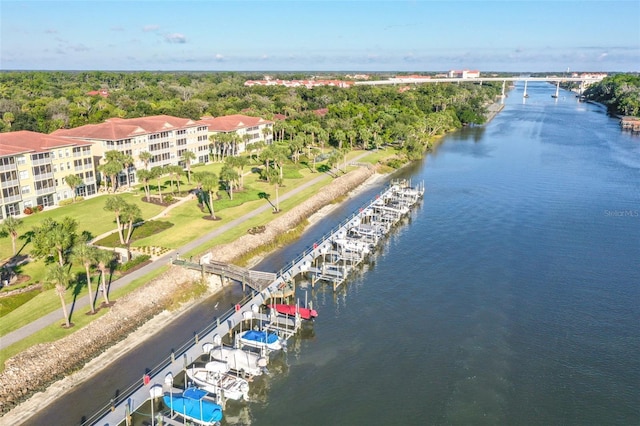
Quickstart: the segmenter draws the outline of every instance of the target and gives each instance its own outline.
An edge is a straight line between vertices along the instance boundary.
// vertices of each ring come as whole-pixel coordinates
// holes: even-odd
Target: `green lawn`
[[[96,319],[107,313],[109,309],[100,309],[96,315],[86,315],[85,312],[89,310],[85,308],[72,316],[72,322],[75,326],[67,330],[60,325],[65,321],[61,316],[60,320],[0,351],[0,371],[4,370],[4,364],[5,360],[18,353],[36,344],[54,341],[71,334]],[[132,291],[165,272],[168,266],[164,266],[142,278],[135,280],[125,287],[115,290],[111,293],[110,297],[113,301]],[[15,329],[41,316],[36,312],[30,314],[28,309],[20,312],[16,310],[3,319],[0,325],[0,335],[6,334],[5,329],[5,325],[12,321],[18,321],[15,315],[24,315],[28,317],[29,321],[17,327],[9,327]],[[51,293],[53,290],[38,295],[34,300],[40,297],[41,299],[37,301],[39,306],[49,306],[51,303]],[[54,294],[57,305],[53,309],[59,308],[60,304],[58,296]],[[33,306],[31,310],[39,310]]]
[[[171,228],[136,241],[132,246],[154,246],[177,248],[226,223],[269,203],[256,195],[260,192],[268,193],[275,204],[275,190],[273,185],[259,180],[258,173],[251,172],[244,177],[246,191],[234,193],[234,201],[230,200],[225,191],[219,191],[220,199],[214,202],[214,207],[221,220],[213,221],[203,219],[204,214],[197,206],[197,199],[171,209],[161,220],[174,224]],[[67,216],[75,217],[79,225],[79,233],[86,229],[94,236],[116,229],[112,213],[104,210],[105,196],[100,196],[70,205],[49,210],[24,218],[24,225],[21,230],[22,234],[37,225],[46,217],[57,219]],[[60,301],[54,290],[47,290],[40,293],[24,303],[15,302],[14,309],[2,317],[0,324],[0,337],[23,326],[48,313],[59,309]],[[302,184],[318,176],[324,176],[321,182],[280,203],[281,210],[287,211],[319,191],[331,181],[331,176],[314,173],[302,163],[285,167],[285,181],[279,191],[280,197]],[[72,320],[77,326],[67,331],[59,326],[60,321],[2,351],[0,369],[5,359],[36,343],[51,341],[73,332],[105,312],[92,316],[84,315],[88,308],[84,308],[73,313]],[[184,255],[198,255],[218,244],[230,242],[245,234],[249,228],[266,224],[274,218],[270,208],[266,211]],[[121,194],[127,202],[134,202],[139,206],[145,219],[152,217],[163,211],[162,207],[141,201],[142,190],[138,188],[130,193]],[[117,299],[166,271],[164,267],[110,294],[110,299]],[[31,282],[41,282],[44,272],[44,262],[36,260],[20,267],[19,273],[31,276]],[[194,168],[193,172],[207,170],[219,173],[222,164],[210,164]],[[9,258],[11,254],[11,244],[0,244],[0,258]],[[370,153],[363,161],[377,162],[384,151]],[[78,286],[77,299],[87,298],[86,285]],[[186,175],[180,188],[183,192],[195,186],[186,184]],[[74,297],[73,290],[66,293],[67,304],[71,303]],[[350,153],[349,159],[356,156],[362,152]],[[83,268],[77,267],[74,271],[84,273]],[[28,243],[21,252],[28,252]],[[170,187],[167,180],[165,191]],[[94,292],[97,286],[94,278]]]

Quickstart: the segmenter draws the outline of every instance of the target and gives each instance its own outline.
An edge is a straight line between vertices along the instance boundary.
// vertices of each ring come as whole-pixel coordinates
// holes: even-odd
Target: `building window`
[[[29,194],[30,192],[30,186],[28,185],[26,185],[21,187],[21,193],[24,194]]]
[[[27,179],[29,178],[29,174],[27,170],[21,170],[20,169],[19,174],[20,179]]]

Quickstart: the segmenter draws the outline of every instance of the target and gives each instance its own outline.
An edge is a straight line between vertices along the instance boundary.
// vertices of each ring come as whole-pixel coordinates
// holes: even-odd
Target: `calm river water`
[[[405,175],[426,183],[425,199],[408,224],[395,231],[367,268],[335,295],[328,288],[316,290],[314,297],[319,314],[311,338],[302,340],[287,354],[285,374],[272,376],[265,401],[250,405],[251,425],[442,425],[640,425],[640,137],[621,132],[617,120],[609,118],[599,106],[577,102],[573,94],[563,91],[557,101],[551,97],[555,88],[549,84],[529,85],[530,97],[523,102],[521,85],[511,92],[504,109],[487,127],[466,129],[446,137],[437,150]]]
[[[556,87],[541,83],[528,85],[529,98],[523,101],[521,85],[509,93],[504,110],[485,127],[466,129],[446,137],[436,151],[398,175],[426,183],[425,198],[406,223],[394,231],[365,266],[335,294],[326,285],[305,291],[320,314],[315,323],[290,342],[288,354],[277,355],[270,365],[271,376],[253,383],[253,403],[227,407],[224,424],[288,425],[640,425],[640,149],[640,137],[621,132],[617,122],[596,105],[579,103],[570,92],[561,92],[559,99],[550,98]],[[43,411],[35,423],[77,424],[81,416],[93,413],[88,407],[99,399],[109,402],[111,388],[128,384],[142,374],[124,375],[121,370],[140,372],[144,366],[150,367],[190,336],[179,331],[198,330],[212,318],[213,299],[139,351],[63,401]],[[375,194],[374,187],[315,225],[298,243],[269,257],[256,268],[275,272]],[[234,296],[227,293],[222,300],[226,310]]]

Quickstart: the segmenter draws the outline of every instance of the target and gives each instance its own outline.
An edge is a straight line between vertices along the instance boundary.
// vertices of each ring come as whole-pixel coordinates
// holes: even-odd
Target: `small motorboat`
[[[247,375],[253,377],[261,375],[266,369],[269,359],[258,354],[241,350],[241,349],[219,345],[214,347],[209,348],[204,352],[208,352],[211,360],[216,360],[226,363],[231,371],[243,376]]]
[[[163,395],[163,403],[171,410],[179,414],[188,420],[204,426],[211,426],[216,424],[222,420],[223,414],[221,406],[206,398],[208,393],[203,390],[195,388],[187,388],[181,393],[169,393]]]
[[[192,367],[187,369],[186,373],[189,379],[193,381],[196,385],[206,391],[226,399],[238,400],[243,399],[248,402],[249,382],[246,380],[230,373],[230,367],[226,362],[220,361],[211,361],[203,367]]]
[[[240,334],[239,340],[240,344],[260,349],[265,349],[268,351],[275,351],[283,349],[284,346],[283,341],[277,334],[259,330],[249,330]]]
[[[311,320],[319,315],[316,310],[297,306],[289,304],[271,304],[267,306],[280,314],[293,316],[297,314],[303,319],[307,320]]]

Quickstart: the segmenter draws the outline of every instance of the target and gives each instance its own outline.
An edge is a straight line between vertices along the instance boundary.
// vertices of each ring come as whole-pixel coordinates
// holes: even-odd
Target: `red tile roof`
[[[107,98],[109,95],[108,91],[106,89],[102,89],[100,90],[96,90],[87,92],[86,94],[91,96],[95,96],[99,95],[105,98]]]
[[[103,123],[86,125],[71,129],[61,129],[51,133],[57,136],[61,136],[102,140],[117,140],[129,138],[144,134],[156,133],[162,131],[197,126],[198,124],[194,120],[164,115],[128,119],[116,118],[110,118]]]
[[[250,127],[266,124],[273,123],[272,121],[266,120],[259,117],[255,117],[239,114],[232,115],[216,117],[202,117],[198,123],[209,127],[209,131],[228,132]]]
[[[44,152],[56,148],[72,146],[81,146],[92,145],[88,142],[77,141],[51,135],[30,131],[23,130],[14,132],[0,133],[0,156],[9,156],[24,153],[29,153]]]

